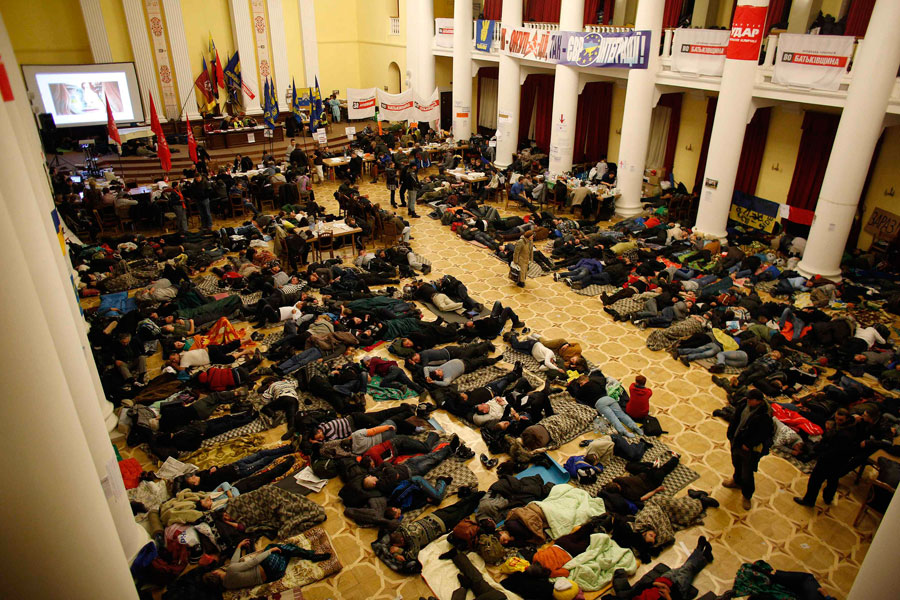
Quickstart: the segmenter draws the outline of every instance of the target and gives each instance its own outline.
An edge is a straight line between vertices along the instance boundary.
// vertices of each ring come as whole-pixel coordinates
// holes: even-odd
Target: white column
[[[319,70],[316,25],[314,0],[297,0],[301,31],[303,56],[306,82],[307,87],[313,86]]]
[[[181,0],[163,0],[163,7],[166,19],[166,23],[180,101],[185,107],[181,116],[182,120],[185,113],[190,119],[200,120],[200,116],[195,99],[192,70],[188,50],[181,6]]]
[[[628,0],[615,0],[614,5],[613,18],[609,25],[620,26],[626,25],[625,24]]]
[[[431,50],[434,42],[434,11],[432,2],[422,2],[406,1],[406,51],[409,86],[418,94],[426,97],[431,94],[435,87],[435,59]]]
[[[796,33],[805,34],[809,26],[816,17],[822,5],[822,0],[793,0],[790,8],[788,20],[788,33]]]
[[[839,278],[841,257],[848,237],[877,140],[881,134],[887,107],[900,62],[900,46],[894,37],[900,25],[900,3],[880,0],[875,5],[866,35],[866,42],[856,57],[852,78],[823,181],[807,246],[798,268],[805,275],[819,274],[831,278]]]
[[[521,69],[518,59],[507,56],[501,51],[499,55],[497,137],[496,159],[495,164],[501,168],[505,168],[511,164],[513,156],[517,150],[520,113],[520,96],[521,92],[520,73]],[[519,0],[503,0],[501,27],[508,30],[522,26],[523,2]]]
[[[621,195],[616,203],[616,214],[625,217],[633,216],[641,212],[642,185],[649,139],[652,112],[655,101],[655,81],[659,65],[658,49],[660,44],[664,2],[660,0],[652,1],[644,0],[638,4],[635,20],[635,30],[652,30],[648,69],[630,69],[628,76],[617,175],[619,188]]]
[[[245,112],[249,115],[259,115],[263,113],[261,106],[262,98],[262,89],[259,82],[258,71],[256,63],[255,43],[253,36],[252,22],[250,16],[249,3],[245,0],[229,0],[229,4],[234,42],[240,57],[242,81],[254,94],[255,98],[251,100],[247,93],[242,91],[242,102]]]
[[[726,58],[710,140],[696,224],[696,229],[702,233],[721,238],[726,238],[726,226],[730,209],[746,126],[752,117],[751,107],[758,57],[758,52],[751,57],[741,60]],[[768,6],[768,0],[739,0],[738,6]],[[705,185],[708,180],[713,186]]]
[[[572,169],[579,88],[579,73],[573,66],[557,65],[555,71],[551,134],[549,158],[549,170],[552,175],[558,175],[566,172]],[[568,0],[561,4],[560,23],[560,31],[579,31],[583,30],[584,8],[584,0]]]
[[[291,76],[288,61],[285,32],[282,0],[267,0],[267,7],[271,48],[271,57],[273,65],[275,83],[277,91],[277,96],[281,110],[290,110],[290,105],[285,102],[287,91],[291,84]]]
[[[112,57],[100,2],[100,0],[80,0],[80,4],[88,36],[94,63],[105,63],[112,62]]]
[[[18,240],[27,258],[33,284],[39,295],[41,309],[53,340],[52,350],[46,353],[47,359],[56,361],[55,368],[66,380],[93,458],[97,481],[109,476],[109,468],[116,479],[121,480],[108,433],[117,423],[112,405],[106,400],[88,343],[84,323],[70,277],[71,265],[63,254],[51,217],[54,207],[42,153],[25,90],[8,38],[0,37],[0,54],[11,57],[7,65],[11,71],[10,82],[15,100],[5,103],[9,123],[3,129],[11,133],[7,143],[0,146],[0,155],[16,171],[0,181],[0,193],[5,199],[18,198],[17,202],[7,203],[8,219],[19,235]],[[144,529],[135,522],[127,498],[111,496],[107,500],[126,557],[130,560],[149,539]]]
[[[473,9],[471,0],[454,0],[453,68],[453,88],[452,92],[453,112],[453,134],[456,140],[468,140],[471,136],[473,128],[471,120],[472,88],[472,64],[471,57],[473,40],[472,35]]]
[[[707,23],[710,4],[710,0],[695,0],[692,13],[691,24],[691,28],[705,28]]]
[[[138,78],[140,85],[146,123],[150,120],[150,106],[149,97],[152,92],[160,121],[167,121],[166,116],[162,110],[163,104],[157,80],[142,1],[138,0],[123,0],[123,5]]]
[[[900,570],[897,569],[896,558],[899,551],[896,533],[900,527],[900,494],[895,493],[892,498],[883,516],[862,564],[857,574],[847,600],[867,600],[884,596],[884,590],[897,589],[900,584]]]

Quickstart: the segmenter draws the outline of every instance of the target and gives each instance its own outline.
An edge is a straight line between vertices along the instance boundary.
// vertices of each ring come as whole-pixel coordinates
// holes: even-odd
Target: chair
[[[399,243],[400,234],[395,223],[391,222],[387,222],[383,224],[382,239],[389,247]]]
[[[315,246],[316,260],[318,262],[322,260],[325,251],[327,250],[329,254],[329,258],[335,258],[334,249],[335,249],[333,232],[323,232],[318,235]]]
[[[162,213],[163,228],[165,233],[169,233],[168,225],[171,221],[173,229],[177,229],[177,213],[169,211]]]
[[[261,211],[265,209],[266,205],[270,205],[273,212],[276,210],[276,203],[275,198],[280,197],[280,190],[281,186],[285,185],[285,182],[275,182],[273,185],[273,195],[270,197],[263,193],[257,196],[256,201],[257,208]]]
[[[883,514],[892,497],[896,490],[896,488],[876,478],[870,481],[870,485],[863,502],[853,522],[854,528],[858,524],[867,509],[875,511]],[[881,475],[880,466],[882,460],[888,461],[891,459],[879,459],[879,461],[873,465],[875,469],[879,471],[879,476]]]
[[[100,230],[100,234],[104,235],[106,230],[110,229],[117,233],[120,233],[120,225],[119,220],[114,211],[110,212],[107,208],[101,209],[94,209],[93,214]]]
[[[132,231],[136,233],[136,228],[135,221],[130,217],[119,217],[119,226],[120,230],[124,233],[126,225],[131,227]]]
[[[233,218],[239,215],[243,217],[245,214],[245,208],[243,202],[243,195],[240,193],[229,193],[229,206],[232,218]]]
[[[509,208],[510,200],[510,188],[511,186],[509,182],[505,182],[503,186],[503,190],[506,195],[506,199],[505,208],[507,209]]]

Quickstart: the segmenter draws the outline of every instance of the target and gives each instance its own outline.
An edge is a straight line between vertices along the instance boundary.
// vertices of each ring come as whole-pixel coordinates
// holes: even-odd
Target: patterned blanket
[[[228,516],[244,526],[247,533],[263,533],[277,540],[287,540],[326,520],[326,513],[322,507],[305,497],[293,494],[275,486],[269,485],[236,497],[228,502]]]
[[[661,329],[654,329],[647,339],[647,347],[651,350],[656,351],[670,349],[679,341],[687,338],[696,333],[704,331],[705,327],[704,323],[691,317],[675,322],[667,328]]]
[[[603,293],[611,294],[619,289],[615,286],[609,285],[604,285],[592,284],[588,286],[578,289],[573,288],[573,291],[577,294],[590,297],[597,296]]]
[[[222,596],[227,600],[248,600],[266,598],[288,597],[283,594],[289,591],[293,591],[293,598],[302,598],[299,588],[323,579],[340,571],[342,566],[326,532],[320,527],[314,527],[301,534],[281,541],[320,553],[331,553],[331,558],[321,562],[313,562],[294,558],[289,561],[287,571],[281,579],[251,588],[227,591]]]

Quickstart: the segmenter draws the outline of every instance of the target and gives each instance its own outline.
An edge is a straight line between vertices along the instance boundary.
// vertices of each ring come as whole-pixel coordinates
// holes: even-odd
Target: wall
[[[796,162],[802,130],[803,112],[788,104],[791,108],[784,106],[773,107],[765,151],[764,151],[756,193],[758,197],[782,203],[786,202]],[[777,171],[772,168],[776,164],[780,167]]]
[[[438,88],[442,91],[452,91],[452,58],[443,56],[435,56],[435,82]]]
[[[223,68],[236,49],[232,37],[232,28],[228,0],[181,0],[182,12],[189,62],[192,76],[196,78],[201,73],[203,57],[209,62],[209,37],[213,39]],[[241,70],[248,70],[253,68],[254,57],[241,57]]]
[[[405,6],[406,0],[400,2],[401,35],[397,36],[389,36],[389,21],[395,12],[396,0],[368,0],[359,4],[357,15],[357,24],[359,67],[359,85],[353,87],[382,87],[389,85],[388,70],[390,63],[395,62],[400,68],[402,89],[406,89],[406,10]],[[423,94],[428,94],[432,90],[419,90]]]
[[[609,162],[618,162],[618,153],[621,141],[621,130],[623,121],[626,91],[625,83],[616,82],[613,87],[613,92],[611,104],[610,127],[607,156]]]
[[[453,14],[454,10],[453,5],[453,0],[434,0],[433,9],[435,18],[453,18]],[[429,1],[427,0],[411,0],[414,1]]]
[[[128,33],[123,5],[121,0],[101,0],[101,7],[113,62],[132,62],[134,58]]]
[[[900,214],[900,198],[885,195],[885,191],[893,188],[896,193],[900,193],[900,126],[886,128],[884,141],[874,170],[865,201],[865,210],[862,223],[865,225],[875,208],[881,208],[895,214]],[[859,239],[858,247],[866,250],[872,242],[872,235],[862,230]]]
[[[285,40],[287,49],[288,65],[288,72],[295,84],[299,87],[308,87],[315,84],[306,81],[300,21],[298,4],[297,0],[284,0],[282,4],[285,27]]]
[[[4,0],[0,9],[8,30],[16,57],[19,64],[70,64],[93,63],[89,42],[79,2],[72,0]]]
[[[357,11],[358,3],[354,0],[315,0],[316,27],[319,55],[319,67],[320,89],[324,95],[329,95],[335,89],[340,90],[340,95],[345,97],[347,87],[360,87],[360,63],[358,45],[358,24]],[[384,63],[382,70],[386,71],[388,63]]]
[[[683,182],[688,190],[692,189],[697,171],[705,128],[708,101],[705,95],[699,93],[687,92],[683,95],[677,145],[673,165],[673,172],[676,182]]]
[[[716,26],[721,27],[730,28],[731,22],[731,18],[734,2],[736,0],[719,0],[718,5],[718,12],[715,21]]]

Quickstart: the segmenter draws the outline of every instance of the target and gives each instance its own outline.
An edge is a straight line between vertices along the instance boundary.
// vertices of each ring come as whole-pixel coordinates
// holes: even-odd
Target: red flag
[[[156,112],[155,106],[152,95],[150,93],[151,129],[157,138],[157,153],[160,160],[160,164],[163,170],[167,173],[171,170],[171,153]]]
[[[217,49],[215,49],[215,66],[214,64],[216,84],[220,88],[225,89],[225,79],[222,65],[218,53]]]
[[[188,116],[186,114],[187,136],[187,141],[189,153],[192,162],[196,164],[198,162],[197,151],[197,144],[192,130],[190,121]]]
[[[122,143],[113,115],[108,98],[105,94],[107,120],[108,138],[116,142],[120,147]]]
[[[212,92],[212,86],[209,79],[209,74],[204,68],[194,83],[195,87],[200,90],[203,97],[207,104],[211,104],[214,100],[214,96]]]

